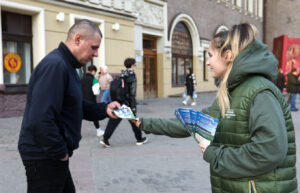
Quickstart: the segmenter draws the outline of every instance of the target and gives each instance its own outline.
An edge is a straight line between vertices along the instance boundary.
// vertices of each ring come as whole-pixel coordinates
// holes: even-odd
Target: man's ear
[[[79,45],[81,40],[82,40],[82,35],[78,33],[74,35],[74,40],[76,45]]]
[[[233,55],[231,50],[226,50],[224,54],[224,59],[227,61],[225,62],[230,62],[232,59]]]

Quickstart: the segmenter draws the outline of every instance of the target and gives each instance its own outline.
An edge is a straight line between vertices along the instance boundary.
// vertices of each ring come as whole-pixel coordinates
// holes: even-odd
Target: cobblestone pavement
[[[203,161],[200,149],[192,138],[178,139],[169,138],[165,136],[161,136],[147,135],[149,142],[142,146],[136,146],[134,136],[129,124],[126,120],[123,120],[110,140],[111,148],[102,148],[93,126],[92,122],[83,121],[82,134],[82,138],[79,149],[75,151],[73,156],[70,161],[70,165],[73,178],[78,193],[180,193],[184,192],[191,193],[210,193],[209,168],[207,163]],[[25,173],[17,149],[17,143],[22,117],[0,118],[0,193],[26,193],[26,188]],[[150,99],[139,101],[138,110],[139,117],[156,117],[167,118],[174,117],[174,109],[181,107],[181,98],[164,98],[160,99]],[[215,97],[215,93],[201,93],[197,101],[197,105],[194,109],[199,110],[209,105]],[[296,139],[300,138],[300,112],[292,112],[296,133]],[[102,127],[106,127],[107,119],[101,122]],[[299,168],[300,164],[297,160],[298,172],[298,181],[299,179]],[[297,97],[297,106],[300,107],[300,101]],[[297,154],[299,154],[299,142],[298,144]]]

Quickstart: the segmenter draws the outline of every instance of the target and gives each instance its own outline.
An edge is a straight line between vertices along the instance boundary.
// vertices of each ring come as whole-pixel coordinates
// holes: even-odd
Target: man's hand
[[[67,161],[69,158],[68,154],[67,153],[66,156],[63,158],[59,160],[63,161]]]
[[[109,117],[112,118],[116,119],[118,118],[117,116],[113,114],[113,110],[116,109],[120,109],[121,107],[121,106],[118,102],[114,101],[110,103],[107,105],[107,107],[106,112]]]

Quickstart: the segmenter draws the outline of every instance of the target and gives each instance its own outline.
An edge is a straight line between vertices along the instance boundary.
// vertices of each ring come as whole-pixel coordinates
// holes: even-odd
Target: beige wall
[[[104,48],[105,56],[105,63],[109,68],[110,73],[120,73],[120,69],[124,69],[123,62],[125,58],[130,57],[135,57],[134,48],[134,20],[131,18],[121,17],[117,17],[109,16],[106,14],[101,13],[98,9],[97,12],[86,10],[79,7],[77,9],[73,7],[60,6],[53,4],[40,2],[32,0],[12,0],[12,2],[16,2],[21,4],[33,6],[38,7],[44,9],[45,41],[45,49],[47,54],[54,49],[57,48],[59,43],[66,40],[67,34],[70,27],[70,14],[73,14],[93,18],[104,21],[104,31],[103,33],[105,38],[105,50]],[[140,88],[142,84],[142,68],[137,67],[138,87],[138,98],[142,98],[142,89]],[[65,12],[65,19],[62,23],[56,20],[56,15],[60,12]],[[120,30],[116,31],[112,30],[112,25],[117,22],[120,24]],[[38,61],[34,63],[34,67],[39,62]],[[99,64],[95,64],[95,65],[99,67]],[[15,11],[12,8],[11,11]],[[102,42],[101,46],[104,45]]]

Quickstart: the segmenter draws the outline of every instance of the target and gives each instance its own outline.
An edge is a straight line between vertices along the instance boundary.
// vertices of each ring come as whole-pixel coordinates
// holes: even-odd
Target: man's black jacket
[[[60,43],[59,47],[47,55],[37,66],[32,73],[29,84],[27,94],[27,101],[22,124],[19,139],[18,148],[23,160],[36,160],[51,159],[58,160],[65,157],[67,153],[71,156],[74,149],[78,148],[81,137],[81,126],[83,118],[91,121],[103,119],[107,117],[106,112],[106,103],[97,104],[83,101],[80,80],[76,72],[76,68],[80,68],[81,65],[75,58],[64,44]]]

